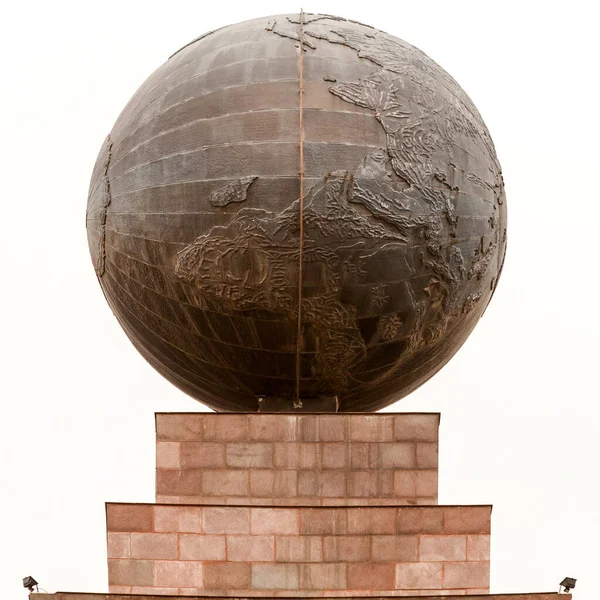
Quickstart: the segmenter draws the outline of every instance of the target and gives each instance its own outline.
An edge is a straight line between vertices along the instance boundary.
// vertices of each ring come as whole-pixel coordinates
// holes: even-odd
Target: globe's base
[[[338,396],[317,396],[315,397],[301,398],[297,400],[289,398],[275,397],[257,397],[258,412],[293,413],[299,412],[318,413],[335,413],[339,411],[340,407]]]

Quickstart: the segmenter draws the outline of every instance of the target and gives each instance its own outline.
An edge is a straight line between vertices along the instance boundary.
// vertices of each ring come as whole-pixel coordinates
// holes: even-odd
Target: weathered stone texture
[[[168,504],[342,505],[424,505],[437,504],[439,414],[324,414],[280,415],[185,413],[181,414],[156,414],[157,452],[156,492],[158,502]]]
[[[110,585],[137,588],[177,589],[188,595],[192,589],[208,594],[237,590],[238,595],[262,593],[272,596],[284,591],[301,596],[312,595],[318,591],[332,595],[356,595],[375,591],[398,594],[430,590],[434,593],[468,593],[472,590],[487,590],[489,583],[489,543],[491,506],[434,507],[269,507],[129,505],[107,504]],[[136,531],[142,521],[153,523],[154,530],[149,532]]]

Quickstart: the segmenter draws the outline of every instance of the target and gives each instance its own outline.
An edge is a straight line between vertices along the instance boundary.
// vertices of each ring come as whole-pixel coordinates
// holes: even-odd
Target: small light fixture
[[[564,593],[568,593],[573,589],[576,587],[576,581],[578,581],[574,578],[567,577],[563,579],[563,580],[560,584],[561,591]]]
[[[36,589],[38,585],[38,582],[31,576],[26,576],[28,577],[23,578],[23,587],[28,589],[32,594],[34,590],[34,586]]]

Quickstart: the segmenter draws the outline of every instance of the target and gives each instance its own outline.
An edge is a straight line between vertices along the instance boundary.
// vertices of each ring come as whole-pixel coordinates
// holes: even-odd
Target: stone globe
[[[92,176],[87,209],[87,231],[91,255],[102,290],[128,337],[146,360],[177,387],[217,411],[372,411],[404,397],[431,377],[456,353],[482,315],[498,283],[506,247],[506,206],[501,170],[489,132],[471,100],[451,76],[420,50],[393,36],[361,23],[327,15],[301,13],[256,19],[207,33],[177,51],[142,85],[124,109],[102,147]]]

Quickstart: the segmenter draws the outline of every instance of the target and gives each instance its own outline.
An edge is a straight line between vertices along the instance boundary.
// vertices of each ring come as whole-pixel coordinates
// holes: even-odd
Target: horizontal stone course
[[[352,413],[287,415],[280,413],[274,414],[208,413],[156,413],[156,433],[158,441],[194,441],[249,442],[253,441],[272,442],[388,442],[397,441],[438,442],[439,413]]]
[[[490,506],[406,507],[322,507],[176,506],[133,504],[107,504],[109,571],[110,585],[134,588],[195,589],[211,594],[226,590],[249,594],[260,590],[271,597],[282,591],[306,595],[319,590],[347,595],[376,590],[398,593],[419,590],[433,590],[440,593],[487,589],[489,582],[489,562]],[[150,524],[154,531],[139,532],[140,523]]]
[[[181,504],[347,505],[356,504],[393,504],[422,505],[437,504],[438,484],[438,414],[304,414],[300,415],[268,414],[161,413],[156,415],[156,493],[158,503]]]
[[[74,593],[68,592],[46,593],[35,593],[30,595],[31,600],[131,600],[130,594],[139,594],[135,600],[179,600],[181,595],[185,595],[191,598],[206,599],[200,591],[196,591],[192,588],[154,588],[147,590],[141,587],[129,586],[111,586],[110,594],[100,593]],[[477,594],[469,594],[470,600],[572,600],[572,594],[559,594],[555,592],[520,594],[488,594],[481,589]],[[422,594],[400,592],[394,595],[403,597],[407,600],[439,600],[439,595],[434,594],[430,595],[426,592]],[[261,593],[253,593],[244,596],[237,591],[233,591],[228,595],[213,595],[210,600],[220,600],[233,597],[243,600],[261,595]],[[353,593],[352,596],[358,599],[383,600],[390,597],[390,594],[380,595],[376,592],[367,596],[360,593]],[[332,597],[331,593],[327,592],[307,592],[302,594],[303,597]],[[466,590],[462,590],[462,594],[458,590],[450,595],[463,595]]]

